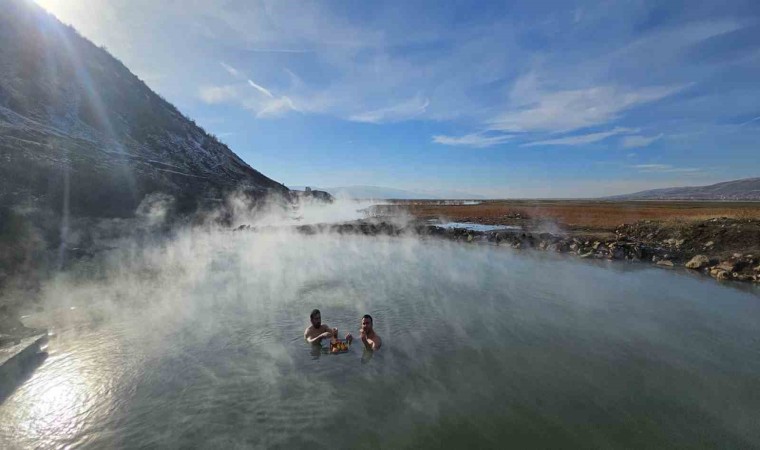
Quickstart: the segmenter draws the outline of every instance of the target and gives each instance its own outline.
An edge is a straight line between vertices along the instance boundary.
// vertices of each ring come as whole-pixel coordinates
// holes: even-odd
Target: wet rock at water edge
[[[737,268],[737,265],[735,261],[728,260],[720,262],[716,267],[718,269],[731,273],[731,272],[735,272]]]
[[[710,262],[709,258],[704,255],[695,255],[691,260],[687,262],[685,266],[690,269],[698,270],[708,266]]]
[[[730,279],[730,272],[728,272],[718,267],[713,267],[715,268],[711,268],[710,272],[709,272],[711,276],[719,280],[726,280]]]

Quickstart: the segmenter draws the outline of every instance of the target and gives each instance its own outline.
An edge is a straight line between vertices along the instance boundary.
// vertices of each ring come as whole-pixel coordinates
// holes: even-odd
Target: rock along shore
[[[529,249],[570,254],[583,258],[629,261],[655,264],[662,267],[683,267],[709,275],[718,280],[729,280],[760,283],[760,221],[749,219],[714,218],[702,221],[665,225],[655,221],[645,221],[617,226],[612,237],[603,238],[598,235],[562,234],[510,229],[487,231],[476,231],[463,228],[446,228],[420,221],[413,221],[403,225],[397,225],[390,221],[380,218],[335,224],[305,225],[295,227],[298,232],[308,235],[327,232],[342,234],[378,235],[399,236],[408,235],[427,236],[468,243],[483,243],[506,246],[516,249]],[[243,224],[236,231],[256,229]]]

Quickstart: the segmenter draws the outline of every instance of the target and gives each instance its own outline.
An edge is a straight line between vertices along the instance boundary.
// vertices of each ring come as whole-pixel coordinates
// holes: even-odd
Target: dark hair
[[[373,320],[371,316],[372,315],[366,314],[361,318],[365,319],[369,319],[370,323],[373,324]]]
[[[310,314],[310,319],[313,319],[315,315],[320,314],[321,316],[319,309],[313,309],[311,313]]]

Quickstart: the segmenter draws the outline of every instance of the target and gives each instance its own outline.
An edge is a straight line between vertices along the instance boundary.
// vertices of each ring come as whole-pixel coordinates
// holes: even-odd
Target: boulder
[[[695,255],[691,260],[687,262],[685,266],[690,269],[698,270],[703,268],[709,265],[709,258],[704,255]]]
[[[716,268],[730,273],[736,271],[736,263],[733,261],[727,260],[720,262],[721,263],[716,266]]]
[[[660,266],[673,267],[674,265],[674,263],[672,261],[668,260],[661,260],[656,262],[656,264]]]
[[[725,280],[730,278],[730,273],[726,271],[716,267],[714,267],[709,272],[711,276],[719,280]]]
[[[612,259],[623,259],[627,256],[624,249],[619,247],[615,247],[610,249],[610,255]]]

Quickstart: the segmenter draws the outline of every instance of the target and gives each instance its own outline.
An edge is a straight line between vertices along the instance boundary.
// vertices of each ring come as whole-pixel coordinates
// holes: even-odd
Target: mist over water
[[[29,319],[51,327],[50,357],[0,405],[0,447],[60,446],[109,447],[414,447],[511,446],[575,447],[760,446],[756,412],[760,407],[760,329],[760,297],[755,289],[737,290],[685,273],[618,263],[596,263],[494,247],[457,244],[448,241],[321,234],[306,237],[279,227],[256,232],[186,229],[169,238],[128,242],[57,275],[42,288],[46,311]],[[324,324],[357,335],[361,315],[371,313],[385,346],[375,355],[365,354],[357,344],[345,355],[327,355],[302,341],[311,308],[320,308]],[[324,220],[306,211],[298,221]]]

